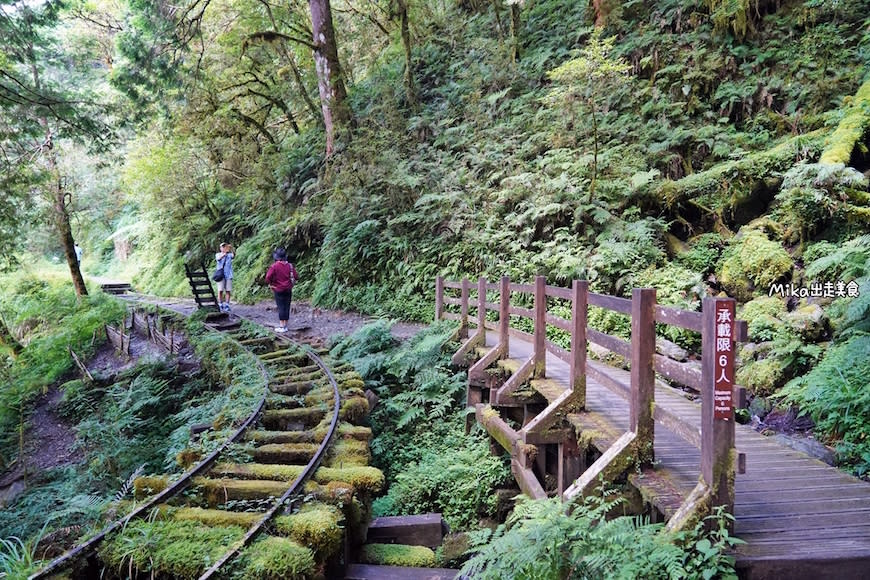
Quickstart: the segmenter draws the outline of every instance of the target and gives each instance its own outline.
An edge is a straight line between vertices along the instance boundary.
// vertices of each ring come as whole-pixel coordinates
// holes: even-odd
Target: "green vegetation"
[[[558,579],[565,578],[736,578],[733,558],[724,552],[741,541],[728,535],[725,516],[707,518],[713,529],[709,534],[704,532],[703,522],[691,531],[672,536],[661,533],[661,524],[652,525],[630,516],[606,517],[621,504],[606,493],[602,496],[592,496],[569,511],[560,499],[534,500],[520,498],[512,515],[494,532],[484,530],[475,534],[475,555],[463,567],[462,572],[472,577],[485,579],[512,578]]]
[[[464,434],[464,408],[465,374],[450,372],[444,345],[454,330],[454,325],[446,323],[436,324],[418,334],[406,344],[399,345],[390,333],[390,323],[382,321],[367,325],[335,346],[331,353],[352,362],[381,400],[371,415],[374,437],[371,444],[374,465],[383,470],[389,483],[388,493],[374,502],[374,515],[399,515],[439,511],[454,531],[476,527],[479,518],[496,516],[497,498],[493,490],[509,481],[509,472],[502,459],[491,455],[485,434],[477,427],[471,435]]]
[[[366,544],[361,554],[361,562],[389,566],[424,567],[434,567],[436,562],[435,554],[431,549],[423,546],[417,546],[390,544]]]

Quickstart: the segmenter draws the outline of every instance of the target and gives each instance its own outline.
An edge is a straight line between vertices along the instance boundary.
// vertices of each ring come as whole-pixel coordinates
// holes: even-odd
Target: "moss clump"
[[[157,476],[143,476],[139,477],[134,480],[134,495],[138,500],[160,492],[169,487],[169,480],[168,476],[161,475]]]
[[[315,571],[314,554],[307,548],[290,539],[279,537],[267,536],[258,539],[243,551],[240,557],[241,577],[268,580],[300,580],[313,577]]]
[[[840,163],[848,165],[851,158],[852,152],[870,126],[870,78],[863,83],[851,101],[851,105],[840,122],[837,128],[826,141],[824,150],[818,162],[829,164]]]
[[[371,457],[369,448],[367,442],[353,439],[341,439],[334,444],[330,451],[329,458],[327,464],[328,467],[337,467],[342,468],[352,466],[367,466]]]
[[[367,399],[363,397],[355,397],[344,400],[340,410],[339,419],[353,423],[358,423],[365,419],[369,412],[369,404]]]
[[[772,241],[761,231],[753,229],[737,237],[727,249],[719,266],[718,280],[730,295],[742,301],[749,301],[756,289],[766,290],[771,284],[788,276],[792,270],[793,264],[791,257],[779,243]]]
[[[245,512],[234,512],[223,510],[207,509],[194,507],[192,508],[185,508],[171,509],[169,513],[171,519],[178,521],[194,521],[210,527],[215,527],[238,526],[244,528],[248,528],[260,519],[261,515],[257,513]]]
[[[203,454],[198,450],[189,448],[185,448],[176,455],[176,461],[178,465],[185,469],[186,469],[201,460]]]
[[[753,394],[763,396],[770,395],[786,382],[788,376],[786,367],[780,359],[771,356],[760,360],[749,362],[737,370],[736,377],[738,383],[750,389]]]
[[[429,548],[421,546],[413,546],[393,544],[369,544],[364,546],[361,555],[361,562],[380,565],[415,567],[434,567],[436,563],[435,553]]]
[[[241,464],[217,463],[210,473],[211,476],[216,477],[257,480],[294,481],[302,472],[304,467],[300,465],[263,464],[257,463]]]
[[[275,527],[278,532],[313,550],[317,561],[321,562],[339,551],[343,535],[343,529],[340,525],[343,519],[341,511],[334,506],[319,504],[304,508],[298,513],[276,518]]]
[[[263,463],[279,463],[290,464],[300,462],[307,462],[312,458],[318,449],[319,445],[315,443],[289,443],[287,444],[268,444],[259,446],[251,451],[251,455],[255,461]]]
[[[279,497],[288,489],[289,484],[285,482],[258,480],[247,480],[213,479],[198,477],[193,479],[193,484],[200,490],[209,505],[218,505],[229,500],[263,499],[270,497]]]
[[[314,476],[315,481],[319,483],[326,483],[330,481],[341,481],[346,482],[352,486],[355,490],[370,493],[376,493],[382,490],[385,482],[384,475],[379,469],[368,466],[351,466],[353,467],[337,468],[324,467],[319,469]]]
[[[745,304],[738,315],[740,319],[747,321],[750,339],[754,341],[771,341],[783,330],[784,322],[778,318],[786,313],[786,306],[782,299],[776,296],[765,296],[756,298]]]
[[[371,428],[363,426],[358,426],[347,423],[340,423],[337,432],[340,437],[351,439],[355,439],[363,441],[369,441],[372,436]]]
[[[345,380],[340,383],[339,386],[341,390],[360,389],[364,389],[365,385],[364,381],[357,375],[357,377]]]
[[[310,427],[320,422],[323,418],[326,411],[322,409],[302,408],[297,409],[285,409],[269,410],[264,413],[262,422],[265,427],[269,429],[282,430],[292,430],[289,426],[301,424],[306,427]]]
[[[191,521],[158,520],[153,522],[139,521],[130,522],[120,534],[111,537],[101,544],[98,554],[108,569],[137,571],[141,574],[149,573],[155,577],[198,578],[208,566],[219,558],[229,545],[241,538],[244,530],[239,526],[210,527]]]
[[[304,443],[322,439],[322,437],[315,437],[315,433],[310,430],[302,431],[276,431],[257,430],[251,431],[245,434],[245,439],[256,443],[265,444],[290,443]]]

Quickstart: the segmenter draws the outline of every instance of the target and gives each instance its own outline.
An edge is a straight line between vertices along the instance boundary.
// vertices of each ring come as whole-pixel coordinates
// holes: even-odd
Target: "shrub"
[[[779,393],[785,402],[799,405],[803,414],[809,414],[816,423],[816,430],[836,446],[841,464],[847,466],[860,475],[870,474],[870,393],[867,388],[867,378],[870,374],[870,335],[857,335],[840,344],[830,348],[821,362],[805,375],[795,378]]]

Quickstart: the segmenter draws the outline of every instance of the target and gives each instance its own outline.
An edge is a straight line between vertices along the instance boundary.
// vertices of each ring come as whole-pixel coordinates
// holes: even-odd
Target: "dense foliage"
[[[621,502],[606,491],[602,496],[592,496],[570,510],[559,498],[543,500],[521,498],[507,522],[491,534],[488,529],[479,534],[478,540],[488,542],[475,551],[476,555],[463,567],[463,572],[473,578],[494,579],[506,578],[551,580],[612,578],[616,579],[693,578],[736,578],[733,558],[723,553],[740,542],[728,534],[725,516],[708,517],[711,532],[704,532],[704,521],[691,530],[674,535],[661,533],[661,524],[654,525],[643,522],[640,518],[627,516],[611,516]]]
[[[371,443],[374,464],[385,472],[390,486],[387,495],[374,501],[374,510],[377,515],[399,515],[432,512],[442,513],[453,530],[473,528],[480,518],[495,516],[498,503],[494,490],[509,481],[509,472],[502,459],[491,455],[487,437],[477,427],[469,436],[464,433],[464,414],[465,373],[452,373],[444,347],[454,329],[453,325],[444,323],[434,325],[419,333],[407,343],[399,344],[390,333],[390,323],[382,321],[370,324],[336,345],[332,353],[352,361],[368,385],[379,396],[379,404],[371,413],[374,438]]]

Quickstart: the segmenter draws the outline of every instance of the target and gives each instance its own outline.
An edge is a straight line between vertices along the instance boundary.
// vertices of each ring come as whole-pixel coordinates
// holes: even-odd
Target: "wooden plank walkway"
[[[737,567],[745,578],[870,578],[870,483],[862,481],[805,454],[780,444],[743,425],[736,425],[736,449],[746,455],[746,473],[737,475],[734,510],[736,520],[734,534],[747,542],[736,551]],[[684,498],[697,483],[700,475],[700,451],[657,422],[654,451],[656,474],[671,482]],[[597,382],[587,378],[587,414],[607,424],[619,435],[628,430],[629,411],[627,400]],[[701,407],[678,391],[657,380],[655,394],[656,405],[671,412],[700,430]],[[546,362],[546,377],[568,386],[569,366],[548,351]],[[510,358],[523,361],[533,355],[533,344],[513,335],[510,341]],[[628,386],[630,373],[589,360],[590,365]],[[493,348],[498,340],[498,332],[489,331],[486,335],[486,347]],[[632,476],[633,483],[643,486],[643,477]],[[671,502],[661,500],[661,507],[668,508]]]

